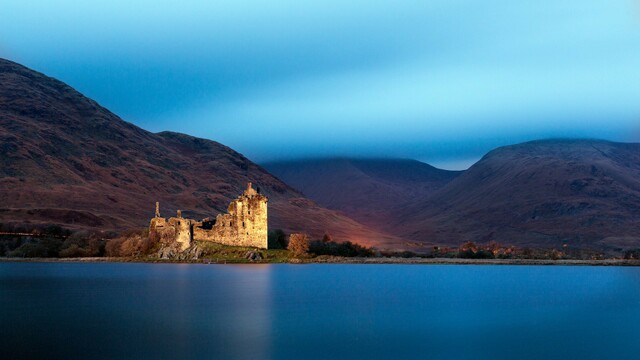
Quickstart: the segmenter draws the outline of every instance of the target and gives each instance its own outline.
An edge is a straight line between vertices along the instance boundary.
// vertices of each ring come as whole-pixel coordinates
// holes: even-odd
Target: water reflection
[[[640,269],[611,267],[418,266],[384,265],[211,265],[0,263],[0,347],[12,358],[192,358],[237,359],[386,359],[390,358],[469,359],[490,359],[635,358],[640,349],[637,339],[640,327]]]
[[[258,358],[270,349],[271,309],[271,282],[269,266],[171,265],[160,265],[149,271],[155,274],[152,281],[146,282],[147,294],[144,312],[148,314],[144,321],[154,324],[154,328],[169,329],[169,333],[159,334],[158,338],[171,338],[170,346],[162,352],[165,356],[171,354],[189,357],[240,358]],[[159,319],[157,314],[164,314]],[[147,339],[151,344],[154,339]]]
[[[238,276],[224,288],[214,290],[220,295],[234,300],[223,310],[225,314],[223,322],[226,326],[224,356],[231,358],[254,359],[264,358],[271,350],[270,346],[272,341],[271,334],[272,315],[271,290],[271,267],[267,265],[247,266],[239,265],[233,267],[234,274]],[[216,265],[216,267],[223,267],[223,265]],[[216,282],[211,285],[216,286]]]

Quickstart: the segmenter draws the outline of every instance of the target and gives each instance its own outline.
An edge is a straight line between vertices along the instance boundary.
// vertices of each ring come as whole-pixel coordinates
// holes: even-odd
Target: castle
[[[231,202],[226,214],[218,214],[214,221],[208,218],[199,221],[183,218],[179,209],[177,215],[168,219],[160,216],[159,203],[156,203],[156,210],[155,217],[151,219],[149,230],[150,239],[175,247],[177,251],[183,251],[189,248],[193,241],[208,241],[226,245],[252,247],[268,249],[267,205],[268,199],[252,188],[252,184],[248,183],[247,189],[236,199]]]

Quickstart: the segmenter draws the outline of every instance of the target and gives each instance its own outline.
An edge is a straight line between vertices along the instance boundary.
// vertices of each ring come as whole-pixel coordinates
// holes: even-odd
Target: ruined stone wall
[[[227,214],[221,214],[216,217],[215,223],[210,231],[202,227],[202,223],[198,223],[194,224],[194,232],[193,236],[194,240],[206,241],[210,241],[226,245],[267,248],[268,240],[267,211],[267,198],[258,194],[248,196],[245,194],[232,202],[229,206]]]
[[[249,182],[247,189],[240,197],[230,203],[227,214],[219,214],[216,218],[215,223],[211,226],[210,222],[206,221],[198,222],[194,220],[182,218],[179,209],[177,217],[166,219],[159,216],[159,204],[156,202],[156,216],[151,220],[149,232],[150,239],[164,244],[173,246],[183,251],[190,247],[192,240],[209,241],[226,245],[264,248],[268,248],[267,204],[268,199],[255,191]]]
[[[171,218],[168,220],[169,224],[173,225],[176,230],[176,235],[175,240],[179,245],[180,252],[186,250],[191,244],[193,232],[193,225],[194,221],[189,219],[185,219],[180,217],[181,218]]]
[[[157,242],[163,244],[167,244],[174,241],[176,233],[174,227],[168,225],[167,219],[160,217],[153,217],[150,222],[149,233],[149,237],[152,242]]]
[[[167,245],[175,245],[179,251],[183,251],[190,247],[193,237],[193,226],[195,221],[178,217],[174,217],[167,219],[160,217],[155,217],[151,219],[149,231],[149,236],[152,241]]]

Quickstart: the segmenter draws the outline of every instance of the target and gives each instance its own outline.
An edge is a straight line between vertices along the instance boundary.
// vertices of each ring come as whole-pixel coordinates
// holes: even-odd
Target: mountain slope
[[[461,172],[441,170],[415,160],[395,159],[358,159],[335,158],[329,159],[302,160],[275,162],[264,164],[266,169],[323,206],[340,211],[363,224],[385,231],[391,230],[389,224],[395,221],[400,209],[436,191],[460,174]]]
[[[502,243],[529,246],[556,246],[561,245],[610,249],[640,246],[640,145],[591,140],[547,140],[532,142],[496,149],[446,186],[421,202],[408,207],[402,213],[402,220],[393,225],[404,230],[401,235],[417,240],[458,244],[464,241],[484,241],[495,240]]]
[[[372,230],[342,215],[320,207],[237,152],[216,142],[170,132],[153,134],[126,122],[65,84],[12,62],[0,58],[0,200],[0,222],[52,222],[71,227],[92,227],[110,229],[145,226],[153,213],[155,201],[160,201],[163,215],[170,215],[183,208],[185,216],[199,218],[225,211],[229,201],[239,195],[249,181],[257,185],[270,199],[270,227],[294,231],[306,231],[318,238],[327,230],[340,240],[354,240],[368,244],[397,246],[399,239]]]

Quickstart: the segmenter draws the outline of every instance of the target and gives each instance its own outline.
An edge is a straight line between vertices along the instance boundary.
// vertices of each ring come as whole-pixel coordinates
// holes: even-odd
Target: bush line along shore
[[[230,246],[206,242],[196,242],[199,249],[197,257],[170,260],[160,259],[157,254],[158,246],[149,240],[148,230],[132,230],[119,234],[112,232],[89,231],[83,230],[74,232],[55,225],[38,226],[29,228],[0,224],[0,261],[49,261],[72,262],[139,262],[227,264],[240,263],[302,263],[391,264],[501,264],[524,265],[609,265],[632,266],[640,265],[640,249],[626,250],[617,255],[607,255],[601,252],[585,249],[572,249],[566,246],[556,249],[537,249],[502,246],[494,242],[479,244],[469,242],[457,247],[436,247],[420,253],[408,251],[388,251],[365,247],[351,242],[336,242],[329,233],[319,240],[312,240],[305,234],[292,234],[288,236],[280,229],[269,231],[269,250]]]

